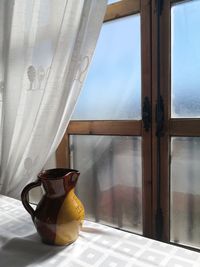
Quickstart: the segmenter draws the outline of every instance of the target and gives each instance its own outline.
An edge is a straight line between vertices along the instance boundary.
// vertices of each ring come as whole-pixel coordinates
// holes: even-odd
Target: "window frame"
[[[184,2],[184,0],[164,0],[162,11],[160,17],[160,70],[158,73],[157,48],[158,41],[157,28],[157,19],[156,4],[158,0],[121,0],[120,2],[114,3],[108,6],[106,13],[104,22],[135,14],[140,12],[141,20],[141,76],[142,93],[141,102],[141,106],[146,95],[151,103],[151,111],[152,119],[151,128],[147,133],[144,128],[142,120],[131,120],[119,121],[115,120],[89,121],[70,121],[69,125],[56,153],[57,167],[70,167],[69,146],[69,135],[108,135],[131,136],[142,136],[142,171],[143,175],[142,179],[143,189],[142,206],[143,212],[143,235],[155,239],[157,235],[156,222],[156,218],[158,194],[160,195],[161,207],[163,218],[163,231],[160,240],[169,243],[193,250],[200,251],[198,249],[180,244],[176,244],[170,241],[170,143],[171,137],[181,136],[194,137],[200,137],[200,119],[190,118],[171,118],[171,4]],[[157,93],[157,76],[160,71],[160,85],[161,93],[164,103],[164,134],[160,140],[161,155],[160,156],[160,166],[158,166],[157,138],[156,134],[157,128],[156,115]],[[160,167],[161,172],[160,193],[158,190],[158,167]]]
[[[171,6],[177,3],[186,2],[183,0],[164,0],[163,8],[160,17],[160,83],[161,93],[164,103],[164,135],[162,136],[160,145],[162,153],[160,158],[161,164],[161,184],[160,191],[162,215],[163,215],[163,232],[161,241],[189,249],[199,251],[199,249],[189,246],[175,243],[170,241],[170,199],[171,195],[170,190],[170,184],[171,144],[171,137],[183,136],[186,137],[200,137],[200,119],[190,118],[172,118],[171,115]],[[157,57],[157,19],[155,9],[156,11],[156,0],[152,1],[152,107],[153,105],[152,114],[152,166],[153,200],[153,236],[156,236],[156,225],[157,195],[157,182],[158,159],[157,148],[156,125],[156,113],[157,91],[157,76],[158,72]]]

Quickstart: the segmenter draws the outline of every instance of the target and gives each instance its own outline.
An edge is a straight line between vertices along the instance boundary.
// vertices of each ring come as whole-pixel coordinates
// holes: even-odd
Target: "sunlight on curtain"
[[[132,119],[137,120],[141,119],[141,47],[140,24],[140,15],[138,14],[104,23],[102,28],[89,71],[72,117],[73,120],[121,120]]]
[[[19,197],[21,191],[25,184],[36,177],[37,173],[42,169],[46,161],[56,149],[65,131],[81,88],[95,47],[106,9],[106,1],[90,0],[37,0],[18,0],[14,1],[0,1],[1,13],[0,20],[0,53],[5,56],[1,59],[0,72],[0,85],[3,90],[3,123],[1,129],[2,133],[1,164],[0,193],[15,197]]]

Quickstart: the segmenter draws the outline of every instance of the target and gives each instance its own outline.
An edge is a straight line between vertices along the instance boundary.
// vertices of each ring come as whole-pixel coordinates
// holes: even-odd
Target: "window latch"
[[[151,120],[152,122],[151,113],[151,105],[148,97],[146,96],[145,95],[143,103],[142,118],[143,122],[143,126],[145,130],[146,131],[148,132],[151,127]]]

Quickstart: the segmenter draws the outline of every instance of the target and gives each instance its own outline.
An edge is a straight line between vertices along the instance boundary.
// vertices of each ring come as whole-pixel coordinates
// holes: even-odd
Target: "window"
[[[200,78],[199,74],[200,64],[200,55],[199,51],[200,43],[200,39],[199,30],[197,25],[200,25],[200,18],[199,14],[200,10],[200,1],[189,1],[177,4],[172,6],[171,11],[171,27],[172,31],[171,38],[172,62],[171,60],[172,78],[171,80],[172,84],[172,106],[171,104],[173,118],[200,118]]]
[[[107,135],[103,136],[95,135],[70,135],[70,142],[71,167],[78,169],[82,173],[77,188],[77,192],[85,205],[87,218],[127,230],[142,234],[142,173],[141,150],[141,137],[131,136],[117,136]]]
[[[199,176],[200,170],[199,160],[200,156],[200,137],[172,137],[171,142],[171,187],[171,210],[170,214],[171,226],[171,240],[176,243],[180,243],[193,246],[198,247],[200,238],[199,227],[200,214],[199,210],[200,194],[199,190],[200,186]]]
[[[199,144],[200,136],[198,131],[199,127],[200,109],[200,79],[199,75],[200,63],[200,38],[198,26],[200,23],[199,11],[200,13],[200,0],[195,1],[189,1],[176,3],[171,6],[171,72],[171,117],[173,120],[173,125],[177,127],[177,123],[179,123],[179,133],[174,132],[173,127],[171,134],[171,155],[170,178],[170,241],[177,243],[200,248],[199,244],[200,236],[198,228],[200,220],[199,203],[200,205],[200,188],[199,151]]]
[[[143,138],[141,128],[141,98],[142,94],[141,81],[141,13],[134,5],[131,14],[104,23],[101,32],[95,52],[94,58],[73,115],[71,124],[72,128],[77,126],[77,130],[71,132],[69,149],[70,151],[70,166],[79,169],[82,174],[80,182],[77,191],[86,208],[86,213],[90,219],[101,222],[141,234],[143,233],[143,218],[142,214],[143,210],[143,201],[142,196],[143,186],[142,157],[142,140]],[[88,122],[90,127],[94,129],[92,133],[86,130],[85,135],[81,135],[80,129],[85,127]],[[119,4],[123,7],[125,3],[121,2]],[[116,128],[113,133],[114,126]]]
[[[198,26],[199,22],[200,0],[194,1],[165,0],[160,18],[160,83],[161,93],[164,104],[164,111],[163,134],[160,140],[160,169],[161,175],[159,191],[155,191],[154,196],[153,210],[157,210],[157,199],[160,198],[163,223],[162,240],[178,244],[184,246],[200,249],[199,243],[200,237],[198,228],[200,216],[198,207],[200,203],[200,180],[198,166],[199,152],[200,122],[199,109],[200,101],[198,88],[200,84],[199,75],[199,61],[200,53],[199,46],[200,42]],[[153,88],[156,88],[157,78],[157,63],[155,60],[152,65],[153,77]],[[153,177],[157,177],[158,161],[158,154],[154,152],[155,156],[153,159]],[[152,151],[157,151],[156,134],[156,128],[154,128],[152,138]],[[153,29],[155,40],[157,33],[156,18],[155,17]],[[152,43],[153,49],[152,54],[155,59],[157,55],[157,49]],[[157,189],[158,179],[153,179],[153,187]],[[152,89],[153,96],[153,102],[157,100],[157,96]]]
[[[122,0],[108,0],[108,4],[112,4],[120,1]]]
[[[140,14],[136,14],[130,16],[107,22],[103,25],[89,72],[77,104],[71,120],[112,120],[141,119],[141,49],[140,26]]]
[[[79,169],[82,175],[77,191],[86,206],[88,218],[116,227],[166,242],[174,243],[191,248],[200,249],[199,241],[200,203],[199,151],[200,141],[200,81],[199,77],[200,61],[200,41],[198,25],[200,25],[200,0],[169,0],[159,1],[122,0],[108,5],[105,20],[97,46],[93,61],[71,121],[57,153],[57,160],[58,166],[71,166]]]
[[[151,235],[151,224],[143,218],[151,217],[151,209],[148,205],[151,201],[151,186],[147,181],[151,179],[149,171],[151,167],[144,154],[150,145],[150,132],[145,131],[142,126],[142,104],[144,97],[150,97],[150,89],[148,81],[148,75],[144,73],[150,63],[150,56],[142,57],[142,50],[149,54],[150,44],[149,28],[142,26],[142,21],[149,18],[149,5],[141,5],[142,1],[124,0],[108,6],[103,25],[90,69],[70,123],[65,137],[62,142],[60,149],[68,147],[68,152],[70,156],[66,159],[71,167],[79,169],[81,173],[77,192],[85,205],[88,218],[123,229],[149,236]],[[58,161],[60,166],[66,165],[59,156]],[[141,79],[145,74],[147,82],[142,85]]]

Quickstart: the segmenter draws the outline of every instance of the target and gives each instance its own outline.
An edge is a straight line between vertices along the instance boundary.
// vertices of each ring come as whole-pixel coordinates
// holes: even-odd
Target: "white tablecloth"
[[[37,234],[29,215],[24,209],[20,201],[0,195],[0,267],[17,267],[32,266],[37,267],[41,266],[56,267],[92,267],[127,267],[131,266],[136,267],[156,266],[179,267],[189,267],[193,266],[200,267],[200,253],[194,252],[177,247],[152,240],[136,235],[117,230],[103,225],[91,222],[85,221],[83,231],[81,231],[80,236],[76,242],[66,247],[56,247],[43,244]]]

